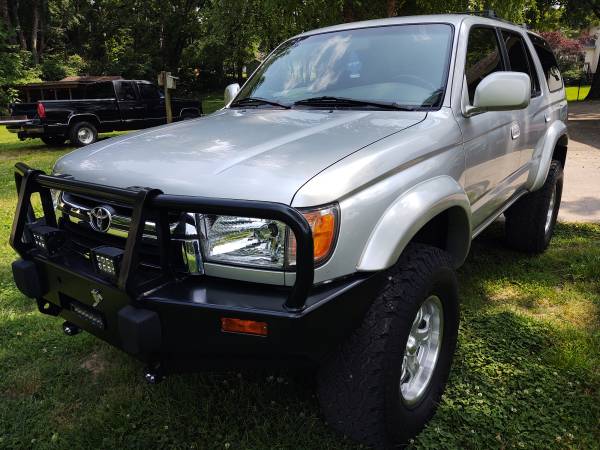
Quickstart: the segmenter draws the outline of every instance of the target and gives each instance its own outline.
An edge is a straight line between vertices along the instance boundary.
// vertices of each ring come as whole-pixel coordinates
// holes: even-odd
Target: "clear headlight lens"
[[[204,237],[202,241],[205,260],[211,262],[277,269],[296,266],[296,240],[294,234],[284,223],[274,220],[228,216],[204,215]],[[337,234],[338,222],[338,208],[334,205],[302,212],[313,232],[314,252],[314,260],[316,265],[325,261],[333,250]]]
[[[204,215],[205,235],[203,242],[204,253],[206,261],[233,264],[255,266],[267,268],[283,268],[285,261],[285,246],[286,226],[281,222],[263,219],[227,216]]]

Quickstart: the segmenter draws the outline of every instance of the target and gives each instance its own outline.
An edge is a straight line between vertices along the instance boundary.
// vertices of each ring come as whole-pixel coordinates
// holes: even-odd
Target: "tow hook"
[[[67,321],[65,322],[64,322],[62,326],[63,330],[64,333],[69,336],[73,336],[78,334],[83,330],[74,324]]]
[[[161,369],[160,365],[155,365],[157,366],[146,367],[143,374],[145,381],[150,384],[157,384],[165,379],[165,374]]]

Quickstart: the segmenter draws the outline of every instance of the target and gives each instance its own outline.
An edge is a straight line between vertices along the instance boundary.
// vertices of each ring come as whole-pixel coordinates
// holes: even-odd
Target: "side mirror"
[[[524,109],[529,105],[531,94],[531,83],[529,75],[519,72],[495,72],[485,77],[476,88],[473,105],[465,107],[465,116],[469,117],[482,112],[491,111],[502,111]]]
[[[224,102],[226,107],[229,106],[238,93],[240,89],[240,85],[237,83],[236,83],[228,85],[225,89],[224,94]]]

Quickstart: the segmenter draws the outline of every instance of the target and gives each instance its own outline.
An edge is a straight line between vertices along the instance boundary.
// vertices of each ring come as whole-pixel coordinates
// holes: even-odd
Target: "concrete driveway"
[[[600,222],[600,101],[592,102],[575,102],[569,104],[569,144],[564,179],[562,202],[559,214],[559,220],[567,222]]]

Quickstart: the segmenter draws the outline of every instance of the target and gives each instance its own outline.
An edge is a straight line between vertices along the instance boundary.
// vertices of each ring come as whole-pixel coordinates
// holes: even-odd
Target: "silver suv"
[[[22,258],[13,264],[14,280],[23,293],[36,299],[41,313],[64,316],[67,335],[84,329],[148,363],[145,379],[156,383],[166,372],[241,365],[318,366],[318,392],[324,416],[333,428],[365,444],[380,448],[408,442],[431,418],[444,389],[456,344],[460,318],[456,270],[468,256],[471,240],[503,213],[506,218],[506,244],[528,253],[543,252],[549,245],[560,204],[567,147],[567,108],[562,79],[552,52],[544,39],[522,28],[496,19],[463,14],[396,18],[341,25],[300,34],[279,45],[243,86],[228,86],[225,108],[211,115],[99,142],[60,158],[51,176],[18,163],[16,177],[20,197],[10,242]],[[30,194],[41,194],[43,214],[32,213]]]

